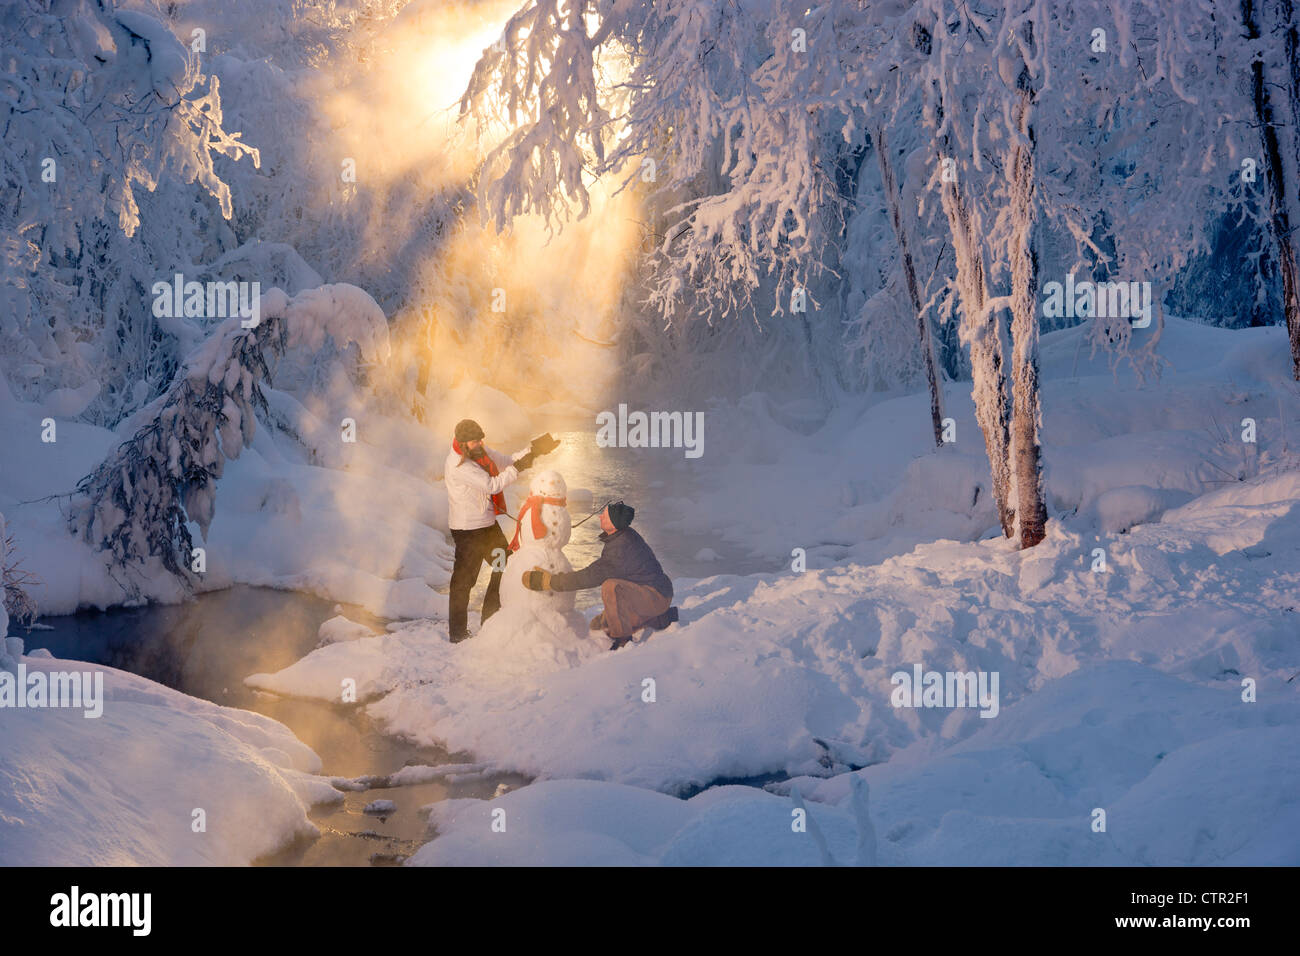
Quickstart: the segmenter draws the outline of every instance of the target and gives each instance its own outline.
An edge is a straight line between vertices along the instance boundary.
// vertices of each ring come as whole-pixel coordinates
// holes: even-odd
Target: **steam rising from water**
[[[395,357],[391,374],[403,375],[412,389],[426,360],[430,399],[469,379],[491,384],[530,408],[558,398],[598,409],[609,403],[606,393],[618,372],[616,341],[631,264],[642,238],[639,202],[631,189],[614,196],[618,182],[594,182],[592,214],[551,237],[538,215],[521,216],[504,235],[480,224],[472,182],[479,159],[506,133],[504,129],[479,130],[457,121],[459,98],[484,47],[495,41],[520,0],[491,0],[475,4],[415,0],[386,29],[348,83],[320,96],[320,104],[338,141],[327,146],[356,162],[356,182],[323,198],[322,217],[332,215],[331,205],[368,198],[372,212],[365,217],[362,272],[392,277],[393,292],[375,291],[393,321]]]

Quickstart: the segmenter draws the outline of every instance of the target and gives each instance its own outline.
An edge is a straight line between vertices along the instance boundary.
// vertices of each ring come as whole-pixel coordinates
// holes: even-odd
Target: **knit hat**
[[[485,433],[476,421],[469,419],[464,419],[455,426],[454,437],[457,442],[463,444],[466,442],[484,438]]]
[[[634,508],[620,501],[612,503],[607,507],[610,523],[619,531],[624,530],[632,523],[635,513]]]

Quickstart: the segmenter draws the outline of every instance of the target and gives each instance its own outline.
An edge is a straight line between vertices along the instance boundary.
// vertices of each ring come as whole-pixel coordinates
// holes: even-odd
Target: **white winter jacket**
[[[501,492],[518,478],[518,472],[513,466],[513,462],[527,453],[528,449],[521,450],[508,457],[488,447],[486,452],[499,469],[499,474],[494,478],[473,459],[467,458],[462,462],[461,457],[454,449],[449,452],[445,463],[444,476],[449,508],[449,527],[454,530],[474,530],[488,527],[496,521],[490,495]]]

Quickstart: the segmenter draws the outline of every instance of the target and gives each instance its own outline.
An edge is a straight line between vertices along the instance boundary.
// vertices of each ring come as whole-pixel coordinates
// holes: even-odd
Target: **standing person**
[[[611,649],[616,650],[626,644],[637,629],[647,626],[659,630],[679,619],[677,609],[671,606],[673,586],[650,547],[636,530],[629,528],[636,511],[620,500],[607,506],[600,516],[603,547],[600,557],[585,568],[572,572],[551,574],[537,567],[523,573],[523,583],[531,590],[575,591],[600,586],[604,609],[591,623],[591,631],[605,630],[611,639]]]
[[[452,446],[445,463],[444,477],[448,498],[449,524],[455,547],[455,555],[449,595],[449,635],[451,642],[456,643],[469,637],[467,620],[469,597],[485,561],[494,566],[483,602],[481,618],[484,622],[500,608],[499,590],[503,565],[508,554],[508,543],[497,521],[497,516],[506,513],[504,489],[532,464],[535,457],[548,453],[559,444],[549,434],[534,440],[529,450],[517,452],[509,458],[484,445],[485,433],[476,421],[466,419],[456,424]]]

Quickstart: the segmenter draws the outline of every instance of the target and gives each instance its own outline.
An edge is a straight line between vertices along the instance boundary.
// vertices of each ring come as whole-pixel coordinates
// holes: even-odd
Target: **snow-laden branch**
[[[140,332],[127,301],[157,278],[158,261],[193,252],[215,240],[198,197],[210,197],[222,217],[234,216],[234,196],[217,169],[217,157],[260,165],[260,152],[225,127],[218,80],[202,71],[199,57],[176,35],[165,14],[149,2],[122,9],[112,0],[13,0],[0,6],[0,41],[6,61],[0,76],[0,183],[0,344],[10,381],[40,381],[42,390],[103,386],[99,419],[110,423],[133,400],[153,353],[166,348]],[[151,222],[142,210],[152,202]]]
[[[227,460],[237,459],[254,435],[257,410],[267,411],[261,383],[269,380],[268,357],[297,346],[319,351],[330,337],[337,343],[355,342],[365,362],[387,362],[390,349],[386,316],[369,295],[354,286],[338,283],[303,292],[291,299],[277,288],[260,297],[260,322],[252,329],[242,327],[240,317],[227,320],[189,357],[169,391],[136,416],[145,423],[94,471],[79,483],[69,516],[70,527],[99,550],[108,551],[115,567],[141,566],[156,557],[168,571],[188,581],[193,543],[187,523],[195,522],[204,538],[214,517],[216,486]]]

